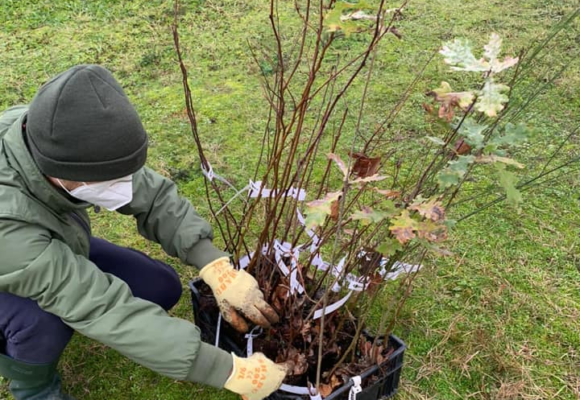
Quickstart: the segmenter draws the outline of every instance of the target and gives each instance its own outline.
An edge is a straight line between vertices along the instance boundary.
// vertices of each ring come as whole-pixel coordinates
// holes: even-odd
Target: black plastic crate
[[[389,341],[394,350],[386,361],[380,366],[374,366],[363,372],[360,376],[364,384],[365,380],[371,376],[381,374],[380,378],[363,388],[361,393],[357,394],[357,400],[372,400],[392,398],[397,393],[403,364],[404,353],[406,346],[404,342],[394,335],[390,335]],[[198,288],[204,283],[199,277],[189,283],[191,294],[195,323],[200,328],[202,341],[215,345],[218,314],[211,315],[201,310],[201,294]],[[246,351],[228,335],[227,330],[234,331],[223,319],[219,339],[219,347],[229,352],[233,352],[242,357],[246,357]],[[330,394],[325,400],[339,400],[348,399],[348,394],[354,382],[351,380]],[[270,395],[266,400],[308,400],[309,396],[302,396],[291,394],[280,390]]]

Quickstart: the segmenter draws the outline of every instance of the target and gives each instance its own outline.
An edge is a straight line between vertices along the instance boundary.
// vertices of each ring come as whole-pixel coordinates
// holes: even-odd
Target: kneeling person
[[[74,330],[111,347],[138,363],[173,379],[197,382],[220,388],[227,388],[250,399],[261,399],[277,389],[285,376],[285,369],[259,354],[246,358],[237,358],[218,348],[201,342],[198,328],[190,322],[169,316],[166,311],[172,308],[182,295],[179,276],[171,267],[144,254],[92,236],[86,208],[97,206],[135,217],[140,235],[161,245],[167,253],[191,265],[202,267],[200,275],[213,290],[225,319],[247,329],[244,317],[264,327],[277,321],[277,314],[266,303],[255,279],[248,274],[233,268],[227,255],[213,246],[211,226],[199,216],[188,201],[179,197],[174,183],[145,167],[148,139],[139,117],[120,86],[108,70],[96,65],[80,65],[63,72],[41,87],[30,105],[10,108],[0,117],[0,317],[0,374],[11,379],[10,390],[17,400],[72,399],[62,392],[56,365]],[[266,371],[255,381],[237,372],[248,369]],[[229,275],[230,287],[220,287],[220,276]]]

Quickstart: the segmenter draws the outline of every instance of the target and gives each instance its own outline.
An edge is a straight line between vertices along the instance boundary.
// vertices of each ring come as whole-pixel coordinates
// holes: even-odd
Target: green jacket
[[[9,108],[0,118],[0,238],[0,291],[35,300],[42,309],[58,316],[73,329],[118,351],[141,365],[174,379],[198,382],[222,388],[232,368],[232,357],[225,351],[201,342],[198,328],[189,321],[171,317],[160,307],[150,302],[133,297],[128,285],[114,276],[104,273],[88,259],[89,250],[90,222],[86,210],[88,203],[75,203],[50,184],[37,168],[26,146],[22,128],[27,112],[27,106]],[[226,254],[212,246],[212,231],[210,225],[199,216],[188,201],[178,196],[174,183],[145,167],[133,175],[133,201],[117,211],[135,217],[140,234],[146,238],[160,243],[166,252],[189,264],[202,266]]]

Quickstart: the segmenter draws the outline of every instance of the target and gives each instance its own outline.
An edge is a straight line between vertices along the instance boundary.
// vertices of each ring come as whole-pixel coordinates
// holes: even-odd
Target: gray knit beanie
[[[75,181],[95,182],[116,179],[134,173],[145,164],[147,153],[147,135],[136,111],[129,101],[122,88],[109,71],[97,65],[78,65],[58,75],[42,86],[30,104],[26,124],[26,132],[30,151],[41,172],[48,176]]]

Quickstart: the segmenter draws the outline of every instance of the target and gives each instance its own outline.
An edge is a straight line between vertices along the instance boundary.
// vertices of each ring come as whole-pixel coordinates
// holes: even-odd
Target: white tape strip
[[[338,301],[326,307],[315,311],[313,319],[317,319],[322,317],[324,311],[324,315],[327,315],[337,310],[345,304],[351,296],[353,292],[349,290],[348,294]]]
[[[251,198],[264,197],[276,197],[280,191],[277,190],[273,190],[263,187],[262,181],[258,181],[254,182],[251,179],[249,182],[249,195]],[[306,191],[303,189],[299,189],[292,187],[286,191],[283,196],[293,197],[299,201],[304,201],[306,198]]]
[[[290,393],[300,395],[310,395],[310,391],[307,387],[303,387],[284,384],[282,384],[279,389],[280,390]]]

